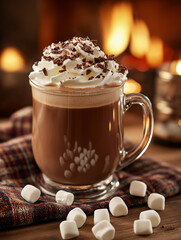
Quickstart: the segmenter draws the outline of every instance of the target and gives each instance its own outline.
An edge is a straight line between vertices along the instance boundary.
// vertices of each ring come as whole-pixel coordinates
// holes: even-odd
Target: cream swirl
[[[28,77],[37,84],[40,85],[52,85],[73,88],[83,88],[96,87],[114,83],[121,84],[125,81],[128,72],[126,68],[120,65],[114,60],[114,56],[112,55],[107,56],[97,45],[96,41],[85,38],[75,37],[72,39],[64,42],[54,43],[44,49],[43,54],[40,61],[36,62],[33,66],[33,70]]]

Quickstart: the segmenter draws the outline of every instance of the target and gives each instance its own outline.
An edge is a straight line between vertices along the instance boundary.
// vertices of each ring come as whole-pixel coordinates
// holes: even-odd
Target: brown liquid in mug
[[[33,151],[37,163],[43,173],[52,180],[63,184],[80,185],[94,184],[110,176],[114,172],[119,160],[120,140],[120,125],[119,121],[120,117],[120,113],[118,101],[108,105],[98,107],[74,109],[68,108],[62,108],[50,106],[33,99],[34,110],[33,115]]]

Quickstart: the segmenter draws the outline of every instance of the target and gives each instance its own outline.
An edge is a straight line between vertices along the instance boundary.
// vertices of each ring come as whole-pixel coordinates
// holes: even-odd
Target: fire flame
[[[121,59],[123,60],[125,56],[133,56],[131,60],[129,61],[133,66],[141,71],[144,71],[150,67],[157,68],[163,61],[163,43],[161,39],[157,37],[150,37],[150,33],[147,24],[142,20],[133,20],[133,9],[131,3],[127,2],[120,2],[112,5],[110,0],[102,5],[100,12],[100,19],[102,32],[102,36],[103,50],[108,54],[114,54],[116,57],[126,50],[129,45],[131,55],[124,55]],[[142,91],[141,85],[133,79],[128,79],[124,86],[124,92],[127,93],[137,92],[138,93]],[[181,74],[181,61],[180,63],[180,76]],[[135,58],[135,63],[133,62]]]
[[[0,62],[1,69],[2,69],[9,72],[16,71],[23,69],[25,66],[25,62],[21,54],[16,48],[12,47],[8,47],[3,50],[1,55]]]
[[[157,37],[150,37],[149,30],[147,26],[143,20],[136,20],[133,26],[133,27],[131,35],[130,50],[131,54],[137,58],[141,58],[146,57],[147,63],[148,63],[150,67],[158,67],[163,61],[163,43],[161,39]]]
[[[134,23],[131,35],[130,47],[130,51],[134,57],[140,58],[144,57],[147,52],[148,52],[150,41],[150,36],[148,28],[146,24],[143,20],[136,20]]]
[[[152,37],[150,40],[150,46],[148,51],[146,55],[146,57],[148,64],[152,67],[158,67],[163,61],[163,43],[161,39],[157,37]]]
[[[103,4],[100,10],[100,16],[102,33],[103,41],[103,50],[108,54],[113,54],[117,56],[126,50],[130,42],[130,51],[133,56],[137,58],[145,58],[149,66],[154,68],[159,66],[163,61],[163,43],[161,39],[157,37],[150,37],[149,29],[146,24],[143,20],[135,20],[133,24],[133,12],[132,5],[127,2],[122,2],[111,5],[110,2],[106,4]]]
[[[109,16],[110,9],[110,5],[108,5],[104,4],[101,9],[100,15],[101,19],[101,25],[103,36],[103,50],[108,54],[113,54],[117,56],[123,52],[128,47],[133,20],[132,7],[130,3],[124,2],[120,2],[122,3],[117,3],[112,6],[111,10],[111,14]]]

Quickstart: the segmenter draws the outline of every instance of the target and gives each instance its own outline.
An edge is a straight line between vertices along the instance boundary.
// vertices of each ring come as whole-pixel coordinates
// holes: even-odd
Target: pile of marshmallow
[[[115,217],[124,216],[128,214],[128,209],[125,203],[121,197],[116,196],[111,199],[109,203],[109,210],[105,208],[94,210],[94,226],[92,227],[92,231],[96,239],[103,240],[110,240],[114,239],[115,233],[115,229],[110,222],[110,217],[109,212]],[[158,226],[161,221],[159,214],[155,210],[165,210],[165,198],[163,195],[156,193],[151,193],[148,198],[148,206],[151,210],[142,211],[139,216],[139,220],[135,220],[133,226],[135,234],[140,235],[148,235],[153,233],[153,228]],[[87,216],[81,208],[75,206],[68,214],[66,220],[60,223],[60,232],[63,239],[71,239],[79,236],[79,231],[78,229],[82,227],[86,221]],[[21,192],[21,196],[27,201],[31,203],[35,203],[39,198],[41,194],[40,190],[32,185],[26,185]],[[143,182],[135,180],[131,182],[129,191],[131,195],[136,196],[143,197],[146,195],[147,185]],[[55,201],[58,203],[69,206],[73,204],[74,199],[74,195],[72,193],[61,190],[56,193]]]

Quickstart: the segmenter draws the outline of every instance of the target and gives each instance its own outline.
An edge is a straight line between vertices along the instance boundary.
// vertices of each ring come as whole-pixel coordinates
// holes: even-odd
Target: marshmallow
[[[165,197],[163,195],[156,193],[151,193],[148,198],[148,207],[155,210],[164,210],[165,208]]]
[[[150,220],[148,219],[144,219],[140,220],[135,220],[134,223],[134,233],[138,235],[149,235],[153,233],[152,225]]]
[[[40,198],[41,192],[39,189],[32,185],[28,185],[30,184],[26,185],[23,189],[22,188],[21,195],[27,202],[34,203]]]
[[[109,203],[109,209],[112,215],[116,217],[123,216],[128,214],[128,209],[125,203],[121,197],[115,197],[111,199]]]
[[[130,190],[130,194],[136,196],[144,197],[146,193],[147,187],[147,186],[144,182],[135,180],[133,181],[132,181],[130,185],[130,189],[128,190]]]
[[[83,210],[80,208],[77,207],[73,209],[68,213],[67,218],[67,220],[71,220],[75,221],[78,228],[82,227],[85,222],[87,217]]]
[[[68,206],[72,205],[72,204],[74,200],[74,195],[72,193],[64,191],[65,190],[59,190],[56,194],[55,199],[56,197],[56,202],[59,203],[63,204],[64,205],[68,205]]]
[[[99,222],[92,228],[92,231],[94,235],[97,238],[95,239],[104,240],[112,240],[114,238],[115,234],[115,230],[111,223],[110,222],[106,220],[103,220]]]
[[[79,236],[79,232],[76,224],[75,221],[62,221],[60,224],[60,232],[63,240],[64,239],[71,239],[76,237]]]
[[[142,211],[139,216],[139,219],[149,219],[151,221],[152,225],[152,227],[156,227],[160,224],[161,220],[159,214],[154,210],[145,210],[147,211]]]
[[[94,211],[94,225],[103,220],[106,220],[110,222],[110,218],[108,210],[105,208],[103,209],[98,209]]]

